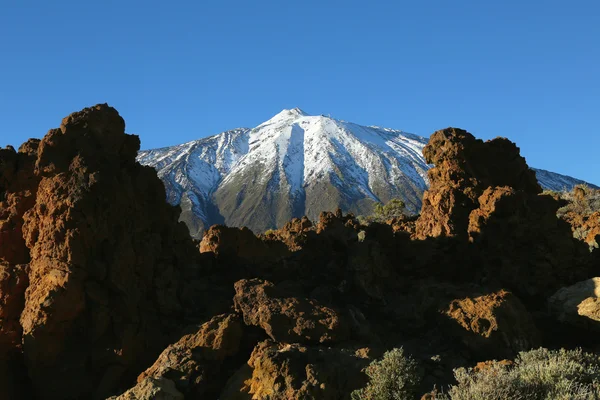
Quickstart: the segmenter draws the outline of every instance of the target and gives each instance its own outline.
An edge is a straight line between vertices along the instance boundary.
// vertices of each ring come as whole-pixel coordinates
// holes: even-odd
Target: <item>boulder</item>
[[[208,392],[220,389],[218,375],[221,364],[228,357],[232,357],[238,352],[243,331],[242,326],[235,314],[217,316],[199,327],[187,329],[194,332],[185,335],[177,342],[167,347],[161,354],[152,366],[138,376],[138,386],[143,386],[149,377],[155,380],[168,380],[173,382],[178,391],[187,396],[198,398],[206,396]]]
[[[248,325],[261,327],[275,341],[287,343],[327,343],[344,341],[349,338],[349,327],[347,322],[336,310],[320,304],[317,300],[300,297],[292,297],[278,290],[273,283],[259,279],[241,280],[235,283],[235,292],[234,303],[237,310],[243,314],[244,322]]]
[[[280,344],[265,340],[257,345],[247,363],[228,382],[219,398],[223,400],[264,399],[278,400],[297,399],[317,399],[321,400],[350,399],[350,392],[366,385],[367,378],[363,371],[369,364],[368,351],[322,347],[313,347],[296,344]]]
[[[500,358],[513,358],[518,352],[537,347],[541,344],[541,337],[535,325],[532,317],[519,299],[512,294],[503,290],[475,297],[469,297],[453,300],[443,312],[462,329],[455,331],[465,345],[483,359]]]
[[[575,326],[589,329],[597,332],[600,331],[600,277],[594,277],[567,287],[561,288],[548,299],[549,308],[552,314],[561,322]]]

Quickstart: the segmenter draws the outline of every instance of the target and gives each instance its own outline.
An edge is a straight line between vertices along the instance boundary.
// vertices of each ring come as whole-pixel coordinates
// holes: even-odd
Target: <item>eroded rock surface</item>
[[[107,399],[108,400],[184,400],[185,398],[183,394],[177,390],[173,381],[163,378],[154,379],[156,378],[147,377],[134,387],[128,390],[124,393],[118,396],[114,396]]]
[[[423,150],[426,161],[436,166],[428,171],[430,187],[424,194],[421,215],[416,224],[417,236],[421,238],[429,237],[466,235],[470,212],[478,207],[478,198],[487,187],[506,186],[532,194],[540,194],[542,190],[537,181],[534,172],[529,169],[524,158],[520,156],[518,147],[504,137],[485,142],[476,138],[466,131],[455,128],[448,128],[434,133]]]
[[[231,314],[217,316],[195,329],[187,328],[193,332],[185,335],[177,342],[167,347],[150,368],[138,376],[137,392],[143,392],[149,381],[171,382],[167,386],[176,388],[178,392],[189,397],[198,398],[211,394],[215,395],[214,391],[219,390],[224,382],[218,382],[219,370],[224,359],[236,355],[239,349],[243,331],[242,325],[236,315]]]
[[[581,327],[590,329],[594,331],[600,331],[600,277],[595,277],[560,289],[548,299],[548,303],[552,312],[559,321]]]
[[[510,293],[503,290],[497,292],[472,298],[466,298],[453,300],[445,311],[446,315],[456,322],[463,329],[461,336],[466,345],[481,354],[487,352],[488,358],[512,358],[519,352],[538,347],[541,343],[540,336],[531,316],[520,300]]]
[[[349,328],[345,320],[333,309],[319,304],[316,300],[297,297],[288,297],[282,293],[270,282],[257,279],[239,281],[235,285],[236,294],[234,298],[235,307],[242,313],[246,324],[261,327],[274,340],[286,343],[323,343],[343,341],[349,337]]]
[[[297,344],[280,344],[269,341],[258,343],[247,363],[230,379],[220,397],[221,400],[271,399],[276,400],[299,399],[350,399],[350,393],[366,384],[366,375],[361,371],[369,364],[368,351],[305,346]]]
[[[84,396],[100,398],[113,392],[121,383],[163,349],[184,313],[177,295],[187,275],[199,267],[193,258],[197,255],[183,225],[177,224],[177,211],[164,203],[164,188],[153,170],[136,164],[135,157],[140,144],[137,136],[125,134],[125,122],[114,109],[106,105],[98,105],[67,116],[59,128],[51,130],[40,142],[30,141],[22,146],[19,153],[3,154],[1,183],[5,201],[0,204],[3,268],[1,313],[11,322],[3,325],[3,337],[10,330],[8,341],[20,344],[32,387],[39,398],[76,398]]]

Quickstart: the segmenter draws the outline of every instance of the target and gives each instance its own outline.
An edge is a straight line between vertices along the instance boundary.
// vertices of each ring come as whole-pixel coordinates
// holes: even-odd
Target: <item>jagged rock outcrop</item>
[[[235,285],[236,294],[234,298],[235,308],[242,313],[246,324],[261,327],[275,341],[287,343],[326,343],[343,341],[349,337],[349,327],[343,317],[334,309],[319,304],[316,300],[299,297],[291,297],[284,292],[280,291],[270,282],[257,279],[237,281]]]
[[[313,347],[296,344],[280,344],[265,340],[257,345],[247,363],[229,380],[219,399],[226,400],[270,399],[275,400],[300,399],[330,400],[337,399],[350,399],[350,393],[366,384],[366,375],[361,371],[369,364],[368,349],[349,350],[325,347]]]
[[[134,160],[140,145],[137,136],[126,135],[124,121],[114,109],[106,105],[98,105],[67,116],[58,129],[53,129],[39,142],[29,141],[15,154],[1,154],[3,201],[0,205],[2,224],[3,293],[0,313],[13,322],[2,325],[12,332],[11,343],[18,342],[33,392],[39,399],[102,398],[112,393],[161,351],[178,328],[185,311],[178,297],[183,284],[198,271],[197,254],[184,226],[177,222],[177,211],[164,203],[164,188],[153,169],[141,166]]]
[[[0,200],[0,254],[0,261],[12,264],[24,264],[29,262],[29,251],[26,246],[22,231],[24,213],[34,205],[39,177],[34,174],[34,166],[39,140],[31,139],[20,147],[18,153],[11,147],[0,149],[0,192],[2,196]]]
[[[305,216],[301,218],[294,218],[289,222],[284,225],[284,227],[278,230],[272,230],[267,232],[263,237],[270,243],[283,243],[289,252],[297,251],[303,248],[309,239],[309,235],[313,233],[315,229],[311,221]]]
[[[149,383],[162,382],[161,387],[174,388],[182,397],[201,398],[205,396],[216,396],[225,382],[219,379],[220,366],[226,358],[236,355],[239,350],[244,328],[235,314],[224,314],[213,318],[196,329],[188,328],[192,332],[185,335],[177,342],[167,347],[161,354],[152,366],[138,376],[138,383],[135,388],[130,389],[128,393],[146,393]],[[118,398],[128,399],[127,392]]]
[[[425,192],[421,214],[416,224],[418,238],[445,236],[466,236],[470,212],[478,207],[478,199],[487,187],[507,186],[533,195],[542,192],[534,173],[528,167],[524,158],[520,156],[518,147],[505,138],[497,138],[491,141],[483,142],[464,130],[453,128],[448,128],[434,133],[423,150],[427,163],[436,165],[428,173],[430,188]]]
[[[429,172],[431,187],[425,194],[422,211],[416,223],[416,237],[423,239],[430,237],[447,237],[474,244],[466,250],[478,264],[464,264],[462,273],[469,271],[472,278],[482,279],[513,291],[521,297],[542,298],[552,293],[566,282],[575,282],[589,276],[590,269],[584,260],[587,256],[580,244],[573,240],[568,225],[556,218],[556,212],[562,203],[549,196],[540,196],[541,190],[534,173],[530,170],[515,144],[502,137],[486,142],[476,139],[469,133],[459,129],[449,128],[433,134],[428,145],[424,149],[425,158],[436,165]]]
[[[247,228],[236,228],[219,225],[214,225],[205,232],[199,247],[201,253],[211,252],[220,257],[234,256],[242,260],[260,262],[265,260],[269,255],[269,249],[252,231]]]

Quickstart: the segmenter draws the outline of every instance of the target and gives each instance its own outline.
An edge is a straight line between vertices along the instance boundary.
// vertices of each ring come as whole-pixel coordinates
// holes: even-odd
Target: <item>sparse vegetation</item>
[[[566,191],[557,193],[558,197],[568,202],[569,203],[565,206],[558,210],[559,217],[571,212],[584,216],[588,216],[596,212],[600,212],[600,190],[591,188],[589,186],[582,184],[574,187],[572,191],[568,192]]]
[[[528,399],[535,400],[600,399],[600,356],[593,354],[585,353],[581,350],[562,350],[556,351],[541,348],[521,353],[513,365],[508,366],[500,363],[494,363],[487,367],[479,370],[460,368],[454,371],[458,384],[450,388],[448,395],[443,395],[440,399],[451,400],[485,400],[492,399],[513,400]]]
[[[595,189],[583,184],[575,186],[571,192],[565,191],[561,192],[545,191],[543,194],[549,195],[557,199],[563,200],[567,203],[557,211],[557,216],[570,223],[573,231],[573,235],[576,239],[586,241],[590,246],[590,252],[600,244],[592,238],[600,223],[600,189]]]
[[[394,198],[385,204],[381,203],[376,203],[373,209],[373,213],[368,216],[363,216],[359,217],[360,223],[385,222],[394,218],[400,218],[406,215],[406,204],[402,200]]]
[[[417,388],[420,378],[416,361],[408,356],[405,356],[402,348],[397,348],[390,351],[386,352],[381,360],[372,362],[367,368],[366,372],[370,380],[368,385],[364,388],[359,390],[355,390],[351,395],[352,400],[411,400],[415,398]]]

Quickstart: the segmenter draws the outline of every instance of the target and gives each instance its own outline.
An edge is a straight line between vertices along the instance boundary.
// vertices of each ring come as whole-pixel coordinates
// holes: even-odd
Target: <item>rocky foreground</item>
[[[578,240],[569,221],[589,225],[593,219],[570,214],[566,221],[555,216],[564,202],[556,196],[545,195],[513,142],[500,138],[484,143],[463,130],[450,128],[434,133],[424,151],[427,162],[436,166],[428,172],[432,187],[425,193],[420,217],[363,226],[351,214],[324,212],[315,224],[305,218],[291,220],[283,229],[256,236],[250,230],[212,226],[199,244],[192,241],[175,208],[165,202],[165,190],[155,171],[135,162],[140,139],[125,133],[125,123],[115,109],[103,104],[69,115],[40,141],[31,139],[15,151],[12,147],[0,150],[0,399],[350,399],[350,393],[368,383],[363,369],[387,350],[402,347],[418,362],[423,374],[421,393],[453,383],[452,369],[492,359],[511,359],[520,351],[542,346],[552,348],[582,346],[594,352],[600,327],[599,275],[600,251],[589,244],[600,242],[598,226],[587,227]]]

